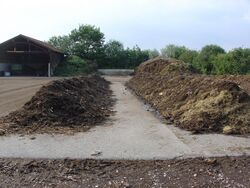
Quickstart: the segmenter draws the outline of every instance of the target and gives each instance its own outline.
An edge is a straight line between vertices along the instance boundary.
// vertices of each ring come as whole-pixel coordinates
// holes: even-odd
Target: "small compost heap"
[[[0,128],[5,134],[16,133],[24,134],[33,133],[69,133],[87,130],[92,126],[103,122],[106,118],[112,114],[112,105],[115,101],[112,97],[112,92],[109,87],[110,83],[100,76],[94,75],[86,76],[53,81],[43,87],[20,109],[9,114],[1,119]]]

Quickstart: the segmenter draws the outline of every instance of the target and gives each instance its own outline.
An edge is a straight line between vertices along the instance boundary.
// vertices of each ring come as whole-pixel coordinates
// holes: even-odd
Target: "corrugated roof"
[[[21,37],[26,39],[34,43],[39,46],[46,48],[50,50],[58,53],[65,54],[65,53],[51,45],[45,42],[35,39],[31,37],[29,37],[21,34],[8,40],[0,44],[1,45],[2,45],[14,39]]]

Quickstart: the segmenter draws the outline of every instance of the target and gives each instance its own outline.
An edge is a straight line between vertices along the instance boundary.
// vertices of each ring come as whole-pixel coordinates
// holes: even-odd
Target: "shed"
[[[47,43],[21,34],[0,44],[0,76],[7,76],[11,75],[16,76],[49,76],[53,75],[53,72],[58,64],[63,61],[65,54],[61,51]]]

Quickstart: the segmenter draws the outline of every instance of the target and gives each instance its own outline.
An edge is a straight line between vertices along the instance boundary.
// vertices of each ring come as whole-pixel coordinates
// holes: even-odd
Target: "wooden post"
[[[48,66],[48,77],[51,77],[51,65],[49,61]]]

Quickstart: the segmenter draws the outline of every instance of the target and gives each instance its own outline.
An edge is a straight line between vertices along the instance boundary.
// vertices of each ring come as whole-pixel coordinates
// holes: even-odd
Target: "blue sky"
[[[122,41],[125,46],[133,47],[136,44],[144,49],[155,48],[160,49],[166,45],[171,43],[179,45],[184,45],[193,49],[198,49],[207,44],[217,44],[228,50],[237,47],[250,47],[250,0],[125,0],[62,0],[58,1],[46,0],[41,1],[27,0],[14,0],[10,1],[2,1],[0,9],[1,26],[0,33],[0,43],[16,35],[21,34],[27,35],[42,40],[48,40],[51,36],[68,34],[72,29],[76,28],[80,24],[91,24],[100,27],[101,31],[105,33],[106,40],[115,39]]]

